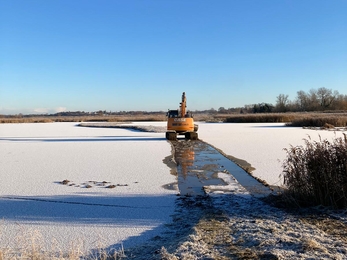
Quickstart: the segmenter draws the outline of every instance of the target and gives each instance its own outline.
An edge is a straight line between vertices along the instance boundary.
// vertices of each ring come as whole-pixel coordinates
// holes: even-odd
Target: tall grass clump
[[[312,206],[319,205],[330,206],[334,208],[347,208],[347,137],[345,133],[343,138],[335,138],[331,143],[327,140],[312,141],[305,139],[306,146],[289,147],[289,149],[285,149],[287,153],[287,157],[283,163],[283,171],[284,183],[287,189],[285,192],[286,198],[289,198],[298,205],[303,206]]]

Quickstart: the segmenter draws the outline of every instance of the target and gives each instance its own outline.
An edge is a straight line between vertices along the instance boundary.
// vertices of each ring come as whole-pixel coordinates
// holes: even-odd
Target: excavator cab
[[[178,116],[179,111],[177,110],[169,110],[167,113],[167,117],[170,118],[177,118]]]

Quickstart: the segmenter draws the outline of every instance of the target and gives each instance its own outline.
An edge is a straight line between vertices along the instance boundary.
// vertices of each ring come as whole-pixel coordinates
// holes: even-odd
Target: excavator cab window
[[[167,115],[169,118],[173,118],[178,117],[178,110],[169,110],[167,114]]]

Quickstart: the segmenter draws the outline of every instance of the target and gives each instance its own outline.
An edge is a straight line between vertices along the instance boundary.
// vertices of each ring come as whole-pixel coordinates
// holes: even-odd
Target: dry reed
[[[302,127],[324,127],[328,125],[335,127],[346,127],[347,125],[347,115],[343,114],[328,114],[318,115],[312,114],[314,115],[306,116],[304,115],[299,118],[295,118],[289,125],[288,123],[289,126]]]
[[[297,114],[287,113],[261,113],[257,114],[237,114],[225,118],[224,122],[229,123],[285,123],[290,122],[298,116]]]
[[[306,147],[302,146],[293,147],[286,149],[287,157],[283,163],[283,171],[284,183],[287,189],[284,195],[297,205],[306,206],[322,205],[326,206],[330,206],[334,208],[347,208],[347,142],[346,133],[343,138],[336,138],[331,142],[324,140],[317,141],[305,140]]]
[[[81,259],[92,260],[115,260],[124,259],[125,255],[123,246],[121,243],[119,249],[113,249],[107,250],[105,245],[97,240],[95,244],[95,250],[85,250],[85,241],[81,238],[65,242],[68,243],[68,249],[61,249],[67,246],[63,245],[54,238],[50,243],[46,241],[42,233],[37,230],[27,229],[20,227],[20,233],[14,238],[6,238],[7,234],[2,231],[2,225],[6,225],[6,223],[3,219],[3,223],[0,226],[0,240],[8,242],[6,243],[2,243],[2,247],[0,247],[0,260],[21,260],[25,259],[38,260],[77,260]],[[103,238],[99,238],[101,242]]]

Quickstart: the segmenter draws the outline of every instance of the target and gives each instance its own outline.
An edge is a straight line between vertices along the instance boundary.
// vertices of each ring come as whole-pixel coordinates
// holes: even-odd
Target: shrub
[[[347,138],[345,133],[343,138],[336,138],[331,142],[324,140],[317,141],[305,140],[306,147],[301,146],[286,148],[287,156],[283,163],[283,171],[284,183],[287,189],[284,194],[287,198],[291,198],[296,204],[303,206],[311,206],[318,205],[331,206],[334,208],[347,208]]]

